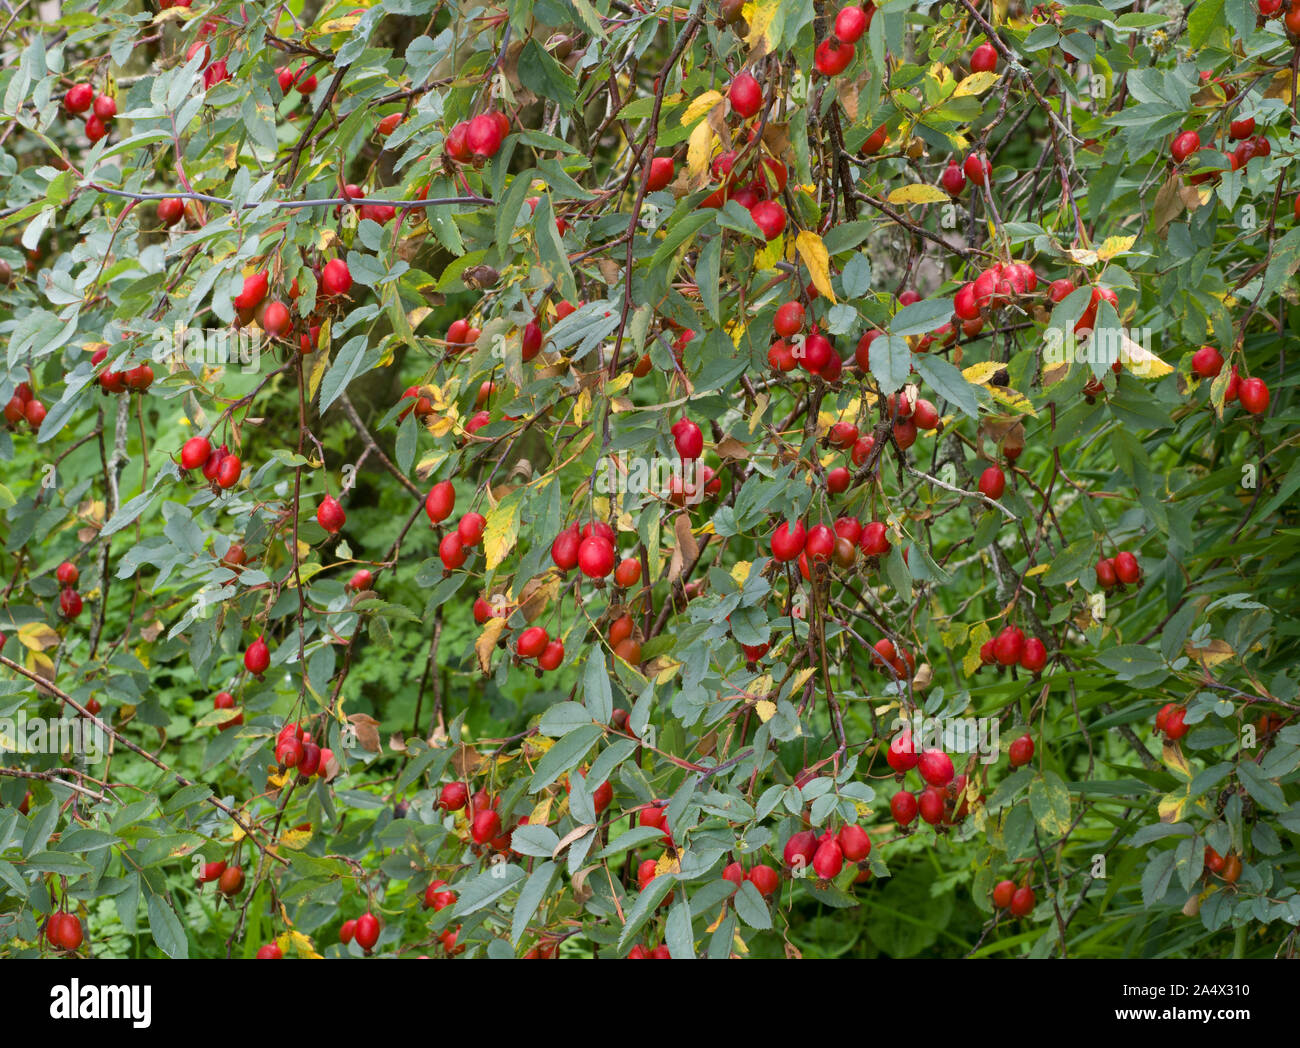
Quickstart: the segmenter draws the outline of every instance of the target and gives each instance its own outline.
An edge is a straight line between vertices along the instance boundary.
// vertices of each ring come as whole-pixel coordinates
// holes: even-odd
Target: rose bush
[[[1295,393],[1300,194],[1293,165],[1299,14],[1280,3],[953,4],[609,0],[73,3],[14,9],[3,28],[0,436],[0,943],[10,956],[558,956],[1269,955],[1292,952],[1300,916]]]

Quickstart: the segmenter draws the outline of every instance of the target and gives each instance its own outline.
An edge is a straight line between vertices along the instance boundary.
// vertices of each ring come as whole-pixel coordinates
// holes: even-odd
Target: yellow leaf
[[[820,236],[815,231],[803,230],[798,233],[795,246],[799,254],[808,268],[814,285],[820,294],[832,304],[837,303],[830,283],[829,263],[829,254]]]
[[[1233,657],[1235,652],[1223,639],[1211,639],[1204,647],[1193,646],[1190,642],[1186,644],[1184,650],[1187,655],[1208,667],[1213,667]]]
[[[710,90],[696,97],[689,105],[681,118],[681,126],[688,126],[705,116],[709,111],[723,99],[722,93],[716,90]]]
[[[60,637],[53,629],[44,623],[36,622],[29,622],[20,626],[17,631],[18,640],[28,649],[35,652],[41,652],[49,648],[57,647],[60,642]]]
[[[681,668],[681,662],[671,661],[666,667],[658,672],[655,679],[657,684],[665,684],[673,678]]]
[[[330,364],[330,354],[322,349],[313,354],[312,368],[308,380],[308,400],[315,398],[321,382]],[[328,345],[329,333],[329,321],[321,326],[320,336],[322,345]]]
[[[701,122],[691,133],[689,140],[687,157],[689,174],[693,177],[697,177],[703,174],[709,166],[715,134],[713,130],[707,122]]]
[[[657,860],[655,868],[655,876],[671,873],[675,874],[681,872],[680,861],[676,858],[666,853]]]
[[[982,94],[999,81],[1000,75],[994,72],[978,72],[965,77],[957,86],[952,97],[962,97]]]
[[[312,831],[292,829],[282,835],[279,842],[284,847],[293,850],[301,850],[309,844],[313,836]]]
[[[581,427],[588,413],[591,409],[592,399],[591,394],[589,389],[584,388],[581,391],[575,403],[573,412],[574,424],[577,427]]]
[[[1119,236],[1112,236],[1107,238],[1097,250],[1096,254],[1099,260],[1106,261],[1118,255],[1128,252],[1136,241],[1136,236],[1123,237]]]
[[[1024,577],[1032,577],[1046,572],[1049,568],[1051,564],[1045,563],[1036,565],[1024,573]]]
[[[748,561],[739,561],[734,564],[730,571],[731,578],[739,585],[743,585],[749,574],[751,563]]]
[[[319,31],[324,34],[328,34],[344,32],[350,32],[360,21],[360,15],[350,15],[344,17],[328,20],[319,27]]]
[[[776,14],[786,0],[756,0],[756,2],[744,4],[742,13],[751,30],[745,39],[751,50],[764,54],[771,49],[767,34],[769,28]]]
[[[306,959],[324,959],[316,950],[312,939],[306,935],[296,930],[292,930],[281,938],[287,938],[298,957]],[[283,953],[284,946],[281,947]]]
[[[990,639],[991,634],[986,622],[980,622],[969,631],[968,638],[971,644],[966,654],[963,658],[963,671],[968,677],[973,675],[979,668],[982,663],[980,656],[980,649],[984,643]]]
[[[549,821],[553,800],[549,795],[542,798],[535,806],[528,819],[529,825],[544,825]]]
[[[887,201],[891,204],[924,204],[946,202],[951,200],[950,195],[939,187],[923,183],[916,183],[894,189],[889,195]]]
[[[1137,377],[1147,379],[1159,378],[1171,373],[1173,369],[1170,365],[1122,332],[1119,337],[1120,345],[1120,360],[1129,371]]]
[[[771,719],[777,711],[777,705],[769,700],[761,700],[755,703],[755,708],[761,722],[765,723]]]
[[[985,361],[970,366],[962,370],[963,377],[969,382],[980,385],[986,385],[993,375],[1004,369],[1005,365],[995,361]]]

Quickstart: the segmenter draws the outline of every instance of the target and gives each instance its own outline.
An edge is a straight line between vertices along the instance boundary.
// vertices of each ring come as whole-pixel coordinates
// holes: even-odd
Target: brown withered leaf
[[[772,155],[779,159],[788,156],[791,150],[791,141],[789,131],[789,124],[785,122],[769,122],[764,126],[762,138],[763,143]]]
[[[473,777],[483,762],[482,756],[474,748],[461,743],[450,758],[450,763],[457,776],[463,778]]]
[[[397,753],[407,753],[407,748],[405,738],[400,732],[395,732],[390,735],[389,744],[389,749]]]
[[[348,720],[353,726],[358,743],[363,749],[370,753],[378,753],[382,750],[378,729],[379,724],[376,719],[366,713],[355,713],[348,716]]]
[[[688,514],[684,513],[677,514],[674,523],[674,529],[677,541],[677,547],[689,563],[694,563],[699,556],[699,545],[692,531]]]
[[[487,675],[491,673],[491,658],[496,646],[497,642],[506,629],[506,618],[492,618],[486,624],[482,632],[475,642],[475,648],[480,668],[483,674]]]
[[[560,581],[554,571],[543,575],[534,577],[527,582],[520,594],[520,609],[528,622],[535,621],[546,609],[559,591]]]
[[[622,267],[611,258],[601,258],[597,260],[597,266],[605,283],[613,288],[621,279],[622,275]]]
[[[1163,237],[1169,225],[1180,216],[1187,206],[1181,191],[1184,185],[1182,178],[1177,174],[1172,174],[1160,187],[1157,193],[1153,210],[1152,221],[1158,235]]]
[[[715,447],[716,452],[723,460],[732,459],[743,460],[749,458],[749,451],[740,441],[730,436],[725,436]]]

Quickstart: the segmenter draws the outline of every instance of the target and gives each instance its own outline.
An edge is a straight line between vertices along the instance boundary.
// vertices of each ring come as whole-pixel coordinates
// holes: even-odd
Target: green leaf
[[[555,782],[558,778],[581,762],[602,734],[601,728],[594,724],[586,724],[575,729],[556,742],[540,759],[529,787],[530,792],[536,792]]]
[[[165,955],[173,959],[188,959],[188,940],[184,929],[172,906],[163,896],[151,892],[148,897],[147,904],[150,931],[156,944]]]

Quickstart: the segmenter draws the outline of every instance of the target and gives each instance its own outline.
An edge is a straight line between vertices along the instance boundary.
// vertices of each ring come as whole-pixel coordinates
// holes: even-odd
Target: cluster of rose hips
[[[98,383],[105,394],[119,394],[127,392],[144,392],[151,386],[155,376],[153,369],[148,363],[142,363],[122,371],[102,371],[98,377]],[[93,353],[91,359],[92,367],[97,367],[106,360],[109,347],[101,343]]]
[[[1007,625],[994,637],[985,642],[980,649],[981,665],[996,665],[1007,667],[1017,664],[1030,673],[1038,674],[1046,667],[1047,655],[1044,643],[1036,637],[1027,637],[1019,627]]]
[[[1240,877],[1242,870],[1242,860],[1236,853],[1231,852],[1226,856],[1220,855],[1213,847],[1206,845],[1204,852],[1204,866],[1207,873],[1215,875],[1228,884],[1235,884]]]
[[[288,95],[291,90],[295,90],[302,95],[309,95],[315,91],[318,82],[315,73],[307,73],[308,65],[305,61],[296,71],[287,66],[277,67],[276,72],[277,81],[283,95]]]
[[[323,778],[328,775],[328,766],[333,757],[332,749],[317,745],[312,736],[298,722],[288,722],[279,730],[275,748],[275,759],[282,768],[295,768],[304,780],[316,775]]]
[[[856,43],[868,30],[875,12],[875,5],[869,2],[861,5],[851,4],[840,9],[835,18],[832,35],[819,43],[814,54],[814,64],[818,73],[827,77],[836,76],[843,72],[854,60]]]
[[[785,209],[773,197],[784,191],[788,178],[788,170],[784,164],[770,156],[760,157],[757,164],[747,162],[751,157],[750,149],[739,152],[735,150],[723,151],[712,159],[711,172],[719,186],[699,203],[703,208],[720,208],[730,199],[746,209],[768,242],[784,233],[787,221]],[[733,112],[747,121],[759,113],[763,105],[762,90],[757,80],[748,72],[742,72],[733,79],[728,91],[728,98]],[[673,169],[671,159],[665,164],[658,158],[651,163],[651,186],[662,188],[671,180]],[[748,135],[749,146],[757,150],[760,146],[756,129],[751,129]],[[741,178],[751,167],[756,168],[747,182]]]
[[[481,542],[486,528],[486,519],[479,513],[471,511],[461,517],[455,529],[447,532],[440,541],[439,552],[446,574],[463,566],[468,556],[467,550],[476,546]],[[441,481],[432,487],[425,501],[425,510],[431,525],[437,525],[449,517],[455,508],[455,490],[451,481]]]
[[[294,319],[289,307],[277,299],[269,299],[269,277],[265,271],[257,271],[245,277],[240,292],[232,300],[240,324],[245,325],[256,321],[269,338],[292,338]],[[331,303],[347,295],[354,283],[347,263],[341,259],[332,259],[324,264],[317,273],[318,289],[326,304]],[[309,320],[298,338],[299,351],[308,355],[315,350],[320,328],[318,324]],[[296,300],[300,294],[296,278],[291,285],[288,293],[290,300]]]
[[[217,881],[217,892],[228,898],[233,898],[241,892],[247,879],[244,870],[239,865],[229,865],[224,861],[206,862],[196,877],[200,885]]]
[[[819,834],[814,830],[799,831],[792,835],[784,847],[783,856],[786,866],[794,870],[812,868],[821,880],[833,880],[842,871],[845,860],[858,864],[865,862],[871,850],[871,841],[866,831],[856,824],[848,823],[836,833],[828,829]],[[870,877],[870,871],[860,866],[856,882],[864,881]]]
[[[1141,568],[1135,556],[1130,552],[1125,551],[1116,554],[1113,558],[1101,558],[1095,566],[1095,573],[1098,584],[1106,591],[1121,585],[1134,585],[1140,581],[1142,574]]]
[[[380,935],[381,927],[379,920],[373,913],[368,911],[357,918],[345,921],[340,928],[339,937],[341,942],[346,945],[354,940],[368,955],[376,944]]]
[[[35,397],[30,385],[22,381],[17,387],[14,394],[6,404],[4,410],[5,421],[12,428],[16,428],[25,421],[34,432],[38,432],[46,416],[47,411],[43,403]]]
[[[446,136],[444,148],[447,157],[459,163],[479,163],[495,155],[499,151],[504,140],[511,130],[509,118],[502,111],[493,111],[456,124]]]
[[[60,594],[59,601],[60,613],[64,619],[71,620],[77,618],[83,610],[83,602],[82,598],[75,588],[79,578],[79,570],[72,562],[65,561],[59,565],[56,571],[56,578],[62,588]],[[98,703],[97,708],[91,712],[98,712]]]
[[[1271,153],[1271,142],[1263,133],[1255,135],[1256,123],[1253,117],[1230,122],[1229,139],[1238,143],[1232,150],[1223,153],[1233,172],[1245,167],[1251,159],[1268,157]],[[1213,152],[1208,149],[1202,151],[1202,138],[1196,130],[1186,130],[1175,136],[1171,142],[1170,153],[1174,163],[1179,165],[1203,152]],[[1200,184],[1219,177],[1220,170],[1209,170],[1188,177],[1190,184]],[[1193,162],[1200,163],[1205,159],[1201,157]]]
[[[64,98],[64,106],[68,113],[79,116],[89,110],[90,114],[85,120],[84,131],[87,137],[92,143],[97,142],[106,137],[108,133],[107,123],[115,117],[117,108],[114,98],[106,94],[97,95],[91,84],[82,82],[75,85],[68,90]]]
[[[1014,917],[1027,917],[1033,910],[1036,903],[1036,897],[1032,888],[1027,884],[1018,886],[1013,880],[1003,880],[993,888],[992,898],[995,908],[1009,911]]]
[[[210,20],[203,23],[196,38],[187,49],[185,59],[187,63],[197,55],[201,56],[200,67],[203,71],[202,76],[204,89],[209,90],[220,83],[232,79],[224,56],[213,61],[211,48],[206,41],[217,29],[216,23]]]
[[[787,373],[799,366],[811,376],[818,376],[831,384],[839,380],[842,371],[843,363],[831,339],[821,332],[816,324],[811,325],[808,334],[802,334],[806,311],[797,301],[790,301],[778,308],[774,323],[774,330],[778,337],[768,350],[768,363],[776,373]]]
[[[208,437],[197,436],[188,439],[181,448],[180,465],[187,470],[201,469],[203,478],[224,490],[234,487],[238,482],[242,472],[242,462],[238,455],[231,453],[226,443],[214,449]]]
[[[1237,366],[1233,364],[1224,394],[1225,403],[1239,401],[1243,408],[1251,414],[1260,415],[1266,413],[1270,400],[1270,393],[1266,382],[1259,378],[1240,379]],[[1191,364],[1192,370],[1199,378],[1214,379],[1221,373],[1224,362],[1222,354],[1213,346],[1203,345],[1193,355]]]
[[[905,729],[890,744],[886,753],[886,761],[900,779],[915,768],[926,784],[919,795],[907,790],[898,791],[890,799],[891,814],[900,828],[906,828],[919,816],[929,825],[954,824],[964,819],[969,812],[969,801],[966,795],[967,775],[956,775],[951,757],[941,750],[928,749],[918,753],[913,744],[910,729]]]

